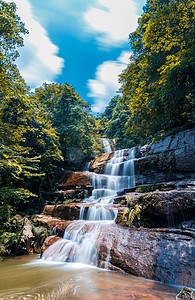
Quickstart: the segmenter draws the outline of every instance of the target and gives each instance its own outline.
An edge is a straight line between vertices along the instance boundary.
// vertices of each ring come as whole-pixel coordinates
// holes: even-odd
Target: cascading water
[[[102,138],[102,144],[104,148],[104,151],[105,153],[112,152],[112,150],[109,140],[105,138]]]
[[[66,228],[63,239],[58,241],[48,248],[43,254],[42,258],[47,260],[69,262],[76,262],[94,265],[97,266],[98,259],[97,255],[96,242],[101,231],[101,229],[106,230],[106,225],[113,224],[118,212],[116,208],[111,209],[114,199],[117,195],[117,191],[135,186],[134,165],[134,149],[129,150],[122,150],[114,151],[113,156],[109,161],[106,166],[104,174],[98,174],[94,173],[92,177],[92,184],[94,188],[92,195],[84,200],[85,205],[80,209],[80,220],[75,221]],[[108,140],[104,139],[103,140],[105,152],[112,149],[110,145],[108,148]],[[106,263],[108,264],[109,260],[109,253],[107,253]]]

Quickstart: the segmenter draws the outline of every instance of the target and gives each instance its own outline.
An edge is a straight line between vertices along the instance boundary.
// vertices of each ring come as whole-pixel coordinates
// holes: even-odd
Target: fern
[[[128,225],[131,226],[132,226],[134,220],[136,217],[138,221],[140,220],[142,208],[141,205],[137,205],[137,203],[134,208],[130,210],[132,211],[129,212],[128,221]]]

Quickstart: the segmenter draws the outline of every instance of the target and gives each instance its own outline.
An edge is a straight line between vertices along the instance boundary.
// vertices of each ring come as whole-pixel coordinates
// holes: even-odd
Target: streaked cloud
[[[128,40],[129,33],[136,29],[137,25],[138,16],[136,12],[136,2],[129,0],[96,0],[96,6],[91,6],[84,14],[84,20],[88,26],[88,30],[92,32],[96,33],[96,39],[98,43],[104,46],[119,46]]]
[[[61,74],[64,64],[64,60],[58,56],[59,49],[50,39],[47,32],[36,19],[33,14],[31,6],[28,0],[14,0],[18,8],[17,13],[21,18],[21,20],[25,23],[25,27],[29,30],[29,34],[24,36],[24,47],[19,50],[21,57],[17,60],[17,64],[19,68],[21,74],[25,80],[28,85],[32,88],[39,86],[44,82],[49,82],[54,81],[57,75]]]
[[[131,52],[126,51],[122,51],[121,55],[120,55],[116,61],[106,61],[97,67],[96,73],[95,75],[95,79],[92,79],[88,80],[87,85],[89,90],[88,97],[94,98],[93,99],[92,111],[96,113],[99,112],[103,112],[106,106],[116,93],[120,87],[120,83],[118,81],[118,76],[126,67],[129,62],[129,58],[131,54]]]

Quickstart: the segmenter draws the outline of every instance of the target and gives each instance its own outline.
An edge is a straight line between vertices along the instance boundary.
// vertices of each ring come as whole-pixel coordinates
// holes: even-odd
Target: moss
[[[181,291],[177,297],[177,299],[193,300],[194,298],[194,291],[191,289],[184,287]]]
[[[157,185],[145,185],[141,186],[138,186],[138,188],[136,188],[135,192],[139,193],[143,193],[155,191],[155,190],[159,189],[159,186]]]
[[[150,223],[152,225],[159,222],[160,221],[157,217],[157,221],[154,216],[152,220],[151,219],[152,212],[162,206],[159,198],[157,194],[147,193],[146,194],[138,196],[128,200],[128,202],[127,209],[124,210],[123,219],[123,223],[127,223],[125,224],[130,227],[134,225],[137,227],[144,226],[150,227]]]
[[[169,173],[173,172],[173,171],[175,167],[175,159],[174,154],[169,154],[165,153],[161,155],[160,155],[158,159],[158,169],[163,172],[165,173]]]

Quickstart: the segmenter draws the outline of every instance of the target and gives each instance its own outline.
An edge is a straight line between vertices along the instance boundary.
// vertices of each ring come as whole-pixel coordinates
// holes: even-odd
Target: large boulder
[[[51,232],[51,230],[43,226],[36,227],[34,225],[32,230],[34,235],[34,243],[33,247],[35,252],[39,254],[41,250],[42,244],[43,246],[44,241]]]
[[[104,171],[105,166],[108,161],[112,158],[113,154],[113,152],[107,152],[109,153],[104,153],[100,155],[90,163],[89,170],[97,173],[103,173]]]
[[[24,218],[23,228],[19,241],[18,240],[17,254],[25,254],[31,252],[32,244],[34,237],[33,231],[32,229],[32,225],[31,221],[27,218]]]
[[[61,237],[63,237],[65,229],[74,221],[62,220],[58,219],[51,216],[45,215],[37,215],[37,219],[38,225],[39,227],[43,227],[50,231],[48,233],[48,234],[53,233],[51,234],[56,234]]]
[[[181,285],[194,286],[195,271],[194,258],[195,253],[194,246],[194,231],[174,229],[160,229],[156,230],[142,229],[131,230],[117,226],[110,226],[101,230],[100,231],[97,240],[96,245],[98,253],[99,265],[102,266],[102,261],[106,262],[109,261],[109,264],[124,271],[134,275],[160,281],[164,283]]]
[[[65,203],[82,202],[85,196],[85,189],[83,188],[76,188],[78,189],[73,189],[64,191],[64,190],[57,191],[54,193],[55,201],[57,202],[67,204]]]
[[[51,205],[47,205],[45,206],[43,211],[43,215],[51,216],[55,218],[59,218],[65,220],[72,220],[79,219],[80,209],[80,207],[76,204],[78,203],[72,203],[68,204]]]
[[[43,253],[52,245],[56,242],[62,238],[55,236],[48,236],[45,240],[42,247],[41,248],[41,252],[40,250],[41,255],[41,257]]]
[[[90,172],[65,172],[65,173],[59,184],[59,190],[68,190],[82,187],[86,189],[91,188],[91,176],[92,176]]]

